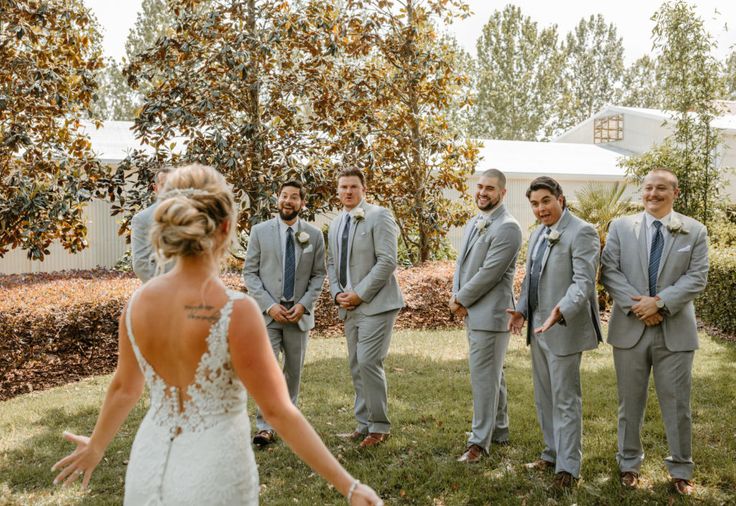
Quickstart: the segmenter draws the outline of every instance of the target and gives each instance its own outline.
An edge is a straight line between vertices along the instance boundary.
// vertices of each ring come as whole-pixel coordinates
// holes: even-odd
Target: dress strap
[[[140,366],[143,368],[147,363],[143,357],[139,349],[132,330],[132,323],[131,316],[133,303],[136,299],[142,287],[137,289],[136,289],[129,299],[126,309],[125,322],[127,335],[132,347]]]

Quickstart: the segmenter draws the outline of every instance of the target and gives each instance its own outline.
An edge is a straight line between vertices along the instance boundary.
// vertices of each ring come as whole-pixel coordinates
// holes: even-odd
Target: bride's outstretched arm
[[[285,380],[272,351],[260,310],[253,300],[247,298],[236,302],[232,315],[229,338],[232,362],[236,372],[259,407],[267,421],[302,460],[334,486],[344,496],[351,495],[351,505],[382,505],[382,501],[370,487],[358,483],[342,466],[330,452],[309,423],[291,402]]]
[[[58,461],[51,470],[61,470],[53,482],[56,484],[63,482],[68,485],[83,475],[83,487],[87,486],[93,471],[102,458],[107,447],[132,409],[140,398],[144,387],[144,379],[134,354],[125,326],[125,309],[119,321],[119,353],[117,367],[112,380],[107,390],[106,396],[91,437],[77,435],[66,432],[63,435],[65,439],[77,445],[75,450],[66,457]]]

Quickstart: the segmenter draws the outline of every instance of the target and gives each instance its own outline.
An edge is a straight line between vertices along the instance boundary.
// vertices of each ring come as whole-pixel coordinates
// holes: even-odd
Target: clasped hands
[[[631,312],[635,314],[639,320],[643,321],[647,327],[659,325],[662,322],[664,318],[656,304],[658,298],[644,295],[632,296],[631,299],[638,302],[631,307]]]
[[[345,291],[340,293],[335,297],[335,301],[337,305],[346,310],[350,311],[362,303],[362,299],[355,292],[351,291]]]
[[[449,301],[448,305],[451,312],[460,319],[465,318],[468,314],[467,308],[458,302],[454,294]]]
[[[520,312],[510,308],[505,310],[511,317],[508,324],[508,330],[516,335],[520,335],[525,319],[524,315]],[[549,316],[540,327],[535,328],[534,331],[537,335],[545,332],[563,319],[563,316],[558,305],[554,307]]]
[[[298,302],[290,309],[285,308],[282,304],[275,304],[268,310],[268,314],[276,321],[280,323],[294,323],[298,322],[305,312],[307,308]]]

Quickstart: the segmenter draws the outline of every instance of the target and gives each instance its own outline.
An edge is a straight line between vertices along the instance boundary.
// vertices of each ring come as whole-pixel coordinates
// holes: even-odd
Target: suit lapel
[[[478,221],[477,217],[471,221],[470,225],[470,229],[467,237],[466,244],[462,258],[463,263],[475,243],[478,239],[480,235],[480,231],[475,230],[475,226]]]
[[[272,221],[272,238],[274,249],[275,249],[279,265],[283,266],[283,260],[282,249],[280,241],[281,240],[280,235],[279,218],[274,218]]]
[[[634,235],[637,239],[638,246],[638,254],[644,279],[648,279],[648,246],[646,228],[646,220],[644,214],[639,215],[639,219],[634,221],[633,228]]]
[[[571,219],[570,211],[568,209],[563,215],[560,219],[556,230],[561,234],[563,233],[566,227]],[[549,256],[552,252],[554,245],[550,245],[548,242],[547,249],[544,254],[542,261],[542,264],[540,268],[540,279],[544,270]],[[544,228],[542,226],[542,231]]]
[[[665,264],[669,254],[678,238],[682,234],[673,234],[671,231],[669,234],[670,240],[665,242],[663,253],[662,253],[659,265],[658,275],[661,273]],[[682,221],[682,220],[673,210],[670,220],[676,217]]]
[[[295,276],[298,271],[302,255],[302,250],[308,246],[309,242],[304,245],[298,240],[299,235],[302,231],[302,223],[300,218],[297,223],[297,227],[296,232],[294,237],[295,243]]]
[[[351,215],[351,234],[349,238],[349,249],[348,253],[351,258],[352,256],[352,250],[354,241],[357,234],[357,230],[361,223],[366,220],[367,212],[366,208],[366,204],[364,201],[359,207],[364,210],[364,215],[362,219],[358,219]]]

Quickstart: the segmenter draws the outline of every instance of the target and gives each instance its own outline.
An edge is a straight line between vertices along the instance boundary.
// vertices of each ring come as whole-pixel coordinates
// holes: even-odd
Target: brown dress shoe
[[[638,488],[639,484],[639,477],[638,473],[630,471],[620,473],[620,481],[623,487],[630,489],[634,489]]]
[[[680,495],[691,495],[694,491],[694,484],[689,480],[678,478],[673,478],[673,484],[676,492]]]
[[[576,480],[570,473],[565,471],[562,471],[555,474],[553,481],[553,488],[558,490],[563,491],[571,490],[576,484]]]
[[[458,462],[469,463],[476,463],[481,460],[485,453],[484,449],[478,445],[472,443],[461,456],[457,460]]]
[[[523,466],[527,469],[532,470],[548,470],[554,468],[555,464],[551,462],[547,461],[543,459],[538,459],[532,462],[527,463]]]
[[[369,433],[363,440],[360,444],[360,448],[364,448],[377,446],[385,441],[389,438],[390,434],[386,433]]]
[[[270,430],[261,430],[254,436],[253,440],[253,444],[259,447],[264,447],[275,442],[276,437],[274,432]]]
[[[345,439],[356,442],[361,441],[367,436],[367,433],[361,432],[356,430],[351,433],[339,433],[336,435],[340,438]]]

